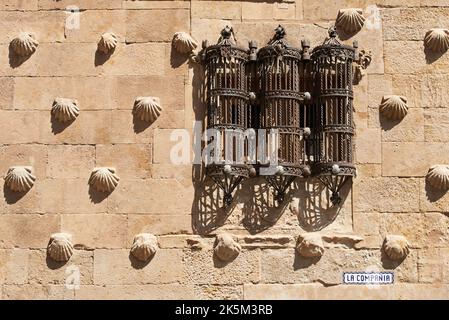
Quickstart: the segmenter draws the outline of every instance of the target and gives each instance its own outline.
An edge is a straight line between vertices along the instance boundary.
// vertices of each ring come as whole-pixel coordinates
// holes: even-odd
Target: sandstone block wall
[[[265,0],[206,1],[44,0],[1,0],[0,9],[0,299],[264,299],[327,299],[358,298],[365,299],[449,298],[449,193],[435,191],[427,185],[425,177],[430,165],[449,163],[449,54],[434,56],[425,53],[422,41],[428,28],[449,27],[449,1],[417,0]],[[237,194],[231,210],[220,209],[210,185],[206,188],[200,180],[199,168],[190,164],[175,165],[170,162],[170,150],[177,143],[170,138],[174,129],[192,131],[194,121],[204,118],[204,108],[198,97],[201,69],[172,50],[171,39],[176,31],[186,31],[199,41],[206,39],[215,44],[224,25],[232,25],[239,43],[246,46],[248,40],[256,40],[261,48],[270,38],[279,22],[286,28],[289,42],[299,47],[300,39],[309,38],[313,47],[322,43],[340,8],[362,8],[367,19],[364,28],[347,42],[358,39],[360,48],[372,51],[373,59],[362,81],[355,88],[356,162],[358,173],[352,187],[344,189],[345,201],[340,208],[332,208],[320,193],[317,198],[313,183],[297,182],[281,208],[274,208],[266,200],[266,189],[261,178],[245,182]],[[372,287],[342,285],[342,271],[388,270],[395,272],[395,285]],[[19,196],[5,188],[4,177],[9,167],[15,165],[33,166],[36,183],[27,194]],[[163,109],[161,116],[149,127],[133,121],[132,108],[137,96],[159,96]],[[136,264],[129,253],[135,234],[147,232],[157,235],[160,249],[148,264]],[[91,191],[88,182],[91,171],[96,166],[115,167],[120,180],[116,189],[106,197]],[[68,263],[58,263],[46,257],[46,249],[51,233],[66,232],[73,235],[74,253]],[[299,233],[316,231],[326,236],[324,255],[319,259],[305,259],[294,252]],[[243,250],[232,263],[222,263],[213,254],[214,235],[223,230],[233,234]],[[409,113],[399,124],[379,116],[379,105],[383,96],[390,94],[407,96]],[[77,98],[80,114],[72,124],[64,127],[52,121],[50,111],[55,97]],[[389,261],[380,250],[386,234],[402,234],[409,240],[411,249],[406,259],[399,263]],[[21,31],[34,32],[39,42],[36,52],[25,61],[15,61],[9,42]],[[107,60],[96,53],[99,36],[110,30],[118,36],[117,49]]]

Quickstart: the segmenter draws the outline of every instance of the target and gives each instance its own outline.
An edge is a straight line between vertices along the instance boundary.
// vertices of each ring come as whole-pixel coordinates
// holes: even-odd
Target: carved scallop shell
[[[137,234],[134,238],[132,247],[131,248],[131,254],[137,259],[141,261],[146,261],[154,255],[158,249],[158,242],[156,236],[148,233]]]
[[[391,95],[387,95],[382,98],[382,101],[380,105],[379,110],[385,117],[395,120],[401,120],[406,116],[408,111],[407,100],[404,96]]]
[[[176,32],[174,36],[172,42],[173,45],[176,50],[180,53],[185,54],[190,53],[197,48],[198,44],[197,43],[188,33],[184,32]]]
[[[51,235],[50,241],[47,248],[47,253],[53,260],[61,262],[65,262],[69,260],[73,253],[74,248],[71,239],[71,235],[66,233],[56,233]]]
[[[337,29],[340,29],[349,34],[353,34],[361,30],[364,24],[365,20],[363,14],[363,10],[358,8],[350,8],[348,9],[340,9],[338,13],[336,21],[336,25]]]
[[[159,98],[153,97],[137,97],[134,104],[133,113],[139,120],[145,121],[151,123],[155,121],[161,114],[162,108],[160,105]]]
[[[221,233],[216,236],[214,251],[215,255],[221,260],[225,262],[231,261],[235,259],[239,254],[241,250],[241,246],[234,240],[231,234],[227,233]]]
[[[13,191],[18,192],[26,192],[32,188],[36,179],[36,178],[32,173],[32,167],[26,166],[14,166],[9,168],[5,178],[5,183],[8,188]]]
[[[104,54],[108,54],[112,53],[115,49],[117,45],[117,38],[115,34],[113,33],[107,32],[102,35],[99,42],[98,43],[98,50]]]
[[[120,179],[115,173],[115,169],[106,167],[96,167],[92,172],[88,183],[98,191],[103,192],[112,192],[117,186]]]
[[[300,235],[297,247],[296,248],[297,252],[304,257],[321,257],[324,252],[324,246],[321,235],[316,233],[305,233],[307,234]]]
[[[447,29],[433,28],[435,29],[430,29],[426,34],[424,40],[424,42],[425,48],[430,50],[436,52],[442,53],[448,50],[449,46],[449,30]]]
[[[427,175],[427,180],[431,186],[437,189],[444,190],[448,190],[449,188],[449,165],[436,165],[431,167]]]
[[[405,258],[408,254],[410,250],[409,249],[409,244],[407,240],[404,236],[398,235],[387,235],[385,238],[383,245],[383,249],[385,253],[390,259],[395,260],[401,260]]]
[[[56,98],[53,103],[51,112],[55,119],[63,123],[74,121],[78,116],[80,111],[77,105],[78,104],[77,100],[73,99],[61,98]]]
[[[16,38],[11,41],[11,46],[15,53],[20,56],[29,56],[35,52],[39,44],[40,43],[36,40],[34,35],[30,33],[26,32],[21,32]]]

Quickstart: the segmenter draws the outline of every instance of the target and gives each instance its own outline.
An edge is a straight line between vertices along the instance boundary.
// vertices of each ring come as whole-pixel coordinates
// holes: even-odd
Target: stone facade
[[[430,166],[449,164],[449,140],[448,91],[449,54],[430,52],[424,48],[424,38],[429,29],[449,27],[449,1],[415,0],[281,0],[187,1],[65,0],[2,0],[0,6],[0,174],[0,299],[412,299],[449,299],[449,192],[432,188],[425,179]],[[243,183],[230,209],[222,209],[215,200],[216,190],[209,182],[202,183],[198,166],[187,163],[171,164],[170,153],[180,137],[172,134],[176,128],[191,134],[195,120],[202,120],[204,109],[198,98],[201,69],[173,48],[171,42],[175,32],[187,32],[200,44],[203,39],[215,44],[222,27],[232,25],[239,44],[246,46],[248,40],[256,40],[261,47],[268,41],[279,22],[286,28],[289,41],[297,47],[306,36],[313,47],[321,43],[340,9],[361,8],[365,18],[363,29],[344,41],[349,44],[357,38],[360,48],[372,52],[372,60],[361,81],[355,87],[355,155],[358,175],[344,193],[345,202],[336,209],[325,201],[316,201],[314,182],[298,182],[288,194],[282,207],[276,208],[264,201],[265,185],[257,178]],[[375,288],[342,284],[342,272],[385,270],[395,272],[395,284]],[[10,190],[5,180],[9,167],[28,166],[33,168],[34,184],[26,194]],[[52,260],[46,253],[51,234],[70,233],[74,250],[68,262]],[[159,248],[146,262],[134,259],[130,253],[134,237],[142,232],[156,235]],[[158,97],[163,109],[153,123],[134,119],[133,110],[136,97]],[[402,120],[389,119],[378,113],[382,98],[391,95],[406,97],[408,112]],[[322,237],[324,252],[321,257],[303,257],[296,250],[299,235],[317,231]],[[119,179],[110,192],[101,192],[89,186],[91,171],[97,167],[114,168]],[[381,248],[387,235],[405,235],[409,245],[408,255],[401,261],[389,260]],[[72,122],[61,123],[51,118],[52,103],[59,97],[76,100],[79,113]],[[233,261],[224,262],[214,255],[215,236],[223,232],[231,234],[240,251]],[[39,43],[28,56],[17,58],[9,43],[23,31],[32,33]],[[98,42],[106,32],[113,32],[117,41],[114,51],[98,52]]]

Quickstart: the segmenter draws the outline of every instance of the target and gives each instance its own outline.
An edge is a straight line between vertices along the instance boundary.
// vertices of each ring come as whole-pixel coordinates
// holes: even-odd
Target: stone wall
[[[427,29],[449,27],[449,1],[443,0],[266,0],[217,1],[33,0],[1,0],[0,7],[0,172],[0,299],[164,299],[359,298],[364,299],[449,298],[449,194],[431,189],[425,179],[430,166],[449,163],[449,118],[447,114],[449,54],[434,56],[424,51],[423,39]],[[211,186],[207,190],[200,180],[199,168],[190,164],[177,165],[170,163],[170,150],[177,143],[170,138],[174,129],[192,130],[194,121],[203,119],[204,109],[198,98],[201,69],[171,49],[174,32],[187,31],[200,43],[203,38],[214,44],[224,25],[233,25],[239,44],[246,45],[251,38],[263,46],[280,22],[286,28],[289,41],[297,46],[305,36],[315,46],[322,43],[340,8],[362,8],[367,19],[364,28],[347,42],[358,39],[360,48],[372,51],[373,59],[362,80],[355,88],[356,162],[359,175],[345,192],[345,203],[334,209],[325,201],[316,201],[314,185],[297,182],[280,209],[263,200],[266,189],[260,178],[243,183],[230,210],[220,209]],[[341,285],[342,271],[390,270],[395,272],[395,285],[374,287]],[[161,116],[150,126],[133,121],[132,108],[137,96],[159,96],[163,110]],[[36,182],[26,195],[10,192],[3,180],[10,166],[32,166]],[[92,191],[87,184],[93,167],[115,167],[120,182],[108,197]],[[68,263],[57,263],[47,256],[46,250],[51,234],[63,231],[72,235],[75,249]],[[130,254],[134,236],[146,231],[157,236],[160,248],[149,263],[138,264]],[[50,111],[56,97],[77,98],[80,114],[72,124],[62,126],[52,119]],[[324,238],[325,251],[321,259],[301,257],[295,250],[298,236],[306,232],[319,232]],[[240,255],[230,263],[221,262],[213,253],[215,235],[224,230],[232,234],[241,248]],[[391,121],[378,114],[383,95],[394,94],[407,97],[408,115],[401,121]],[[380,249],[387,234],[403,234],[410,243],[410,254],[401,262],[390,261]],[[36,52],[24,61],[17,61],[9,43],[21,31],[33,32],[39,42]],[[106,60],[96,52],[99,37],[110,30],[118,36],[117,49]],[[70,5],[77,5],[80,13],[63,11]],[[73,19],[79,17],[79,28]]]

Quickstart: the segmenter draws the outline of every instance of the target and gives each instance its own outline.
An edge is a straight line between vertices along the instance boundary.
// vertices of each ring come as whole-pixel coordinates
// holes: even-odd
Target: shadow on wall
[[[320,230],[331,224],[339,214],[343,205],[351,190],[352,184],[347,182],[340,191],[340,195],[343,200],[341,204],[337,206],[332,205],[331,198],[332,193],[328,190],[316,179],[310,180],[303,180],[297,179],[295,186],[298,197],[297,203],[293,203],[292,207],[292,211],[297,215],[299,224],[305,231],[311,232]]]

